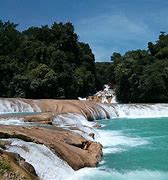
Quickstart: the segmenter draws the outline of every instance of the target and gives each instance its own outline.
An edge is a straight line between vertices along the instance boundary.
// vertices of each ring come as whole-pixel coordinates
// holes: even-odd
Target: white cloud
[[[110,61],[110,57],[112,54],[112,52],[117,52],[120,50],[111,48],[106,48],[102,46],[95,46],[97,45],[93,46],[94,47],[91,46],[93,52],[96,56],[96,60],[100,62],[103,61]]]
[[[100,35],[104,35],[105,36],[110,35],[113,33],[119,35],[119,33],[123,34],[128,33],[133,33],[140,34],[138,33],[144,34],[148,28],[147,25],[146,25],[141,22],[137,22],[130,19],[124,15],[122,14],[117,14],[115,15],[104,15],[96,17],[90,19],[84,20],[80,23],[80,26],[82,26],[93,32],[97,31]]]
[[[83,41],[88,42],[91,46],[96,57],[96,61],[97,59],[99,61],[103,59],[109,60],[111,55],[114,51],[120,51],[120,52],[125,49],[129,49],[132,48],[133,50],[133,45],[140,43],[149,36],[149,29],[147,25],[143,21],[137,20],[133,18],[130,18],[123,14],[113,14],[111,15],[103,15],[95,17],[89,19],[85,19],[78,23],[76,27],[77,32],[79,35],[81,41]]]

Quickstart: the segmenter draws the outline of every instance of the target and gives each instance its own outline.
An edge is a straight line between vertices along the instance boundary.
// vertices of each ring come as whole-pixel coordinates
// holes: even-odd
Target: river
[[[89,168],[85,168],[76,173],[75,179],[92,180],[167,180],[168,178],[168,118],[144,118],[138,119],[130,118],[115,118],[117,119],[106,120],[102,120],[101,123],[104,126],[98,132],[100,136],[96,139],[103,144],[104,148],[104,155],[103,159],[98,168],[91,169]]]
[[[69,126],[75,125],[80,129],[88,133],[94,131],[95,135],[95,141],[100,142],[103,146],[103,158],[98,167],[94,168],[85,168],[75,171],[66,163],[61,160],[49,149],[43,145],[39,145],[31,142],[26,142],[16,139],[8,139],[13,142],[8,148],[9,151],[18,153],[30,163],[34,166],[40,178],[44,180],[91,180],[168,180],[168,104],[130,104],[126,105],[120,104],[116,104],[111,106],[101,105],[110,115],[111,119],[97,120],[102,127],[98,129],[89,128],[93,126],[93,122],[88,122],[85,117],[79,114],[71,114],[59,115],[52,121],[55,123],[64,128],[69,128]],[[33,113],[40,112],[36,106],[37,111],[25,104],[13,105],[12,106],[7,103],[1,103],[0,113],[19,113],[28,112]],[[32,123],[26,123],[20,118],[15,118],[12,114],[10,119],[1,119],[0,124],[19,125],[32,126]],[[86,134],[80,134],[87,138]]]

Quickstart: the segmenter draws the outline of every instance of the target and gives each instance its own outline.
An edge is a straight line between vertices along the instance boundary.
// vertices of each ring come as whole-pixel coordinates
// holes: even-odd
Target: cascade
[[[21,100],[17,99],[16,100],[10,99],[12,100],[8,99],[0,99],[0,114],[8,113],[23,112],[41,112],[40,108],[35,104],[32,105],[25,102]]]
[[[101,105],[109,114],[111,119],[112,118],[117,118],[115,117],[124,118],[149,118],[156,117],[168,117],[168,104],[114,104],[110,105],[102,104]]]
[[[55,124],[55,125],[63,128],[66,129],[70,130],[77,133],[81,135],[85,138],[90,140],[94,140],[88,135],[91,133],[97,134],[93,127],[97,124],[94,122],[89,122],[86,118],[86,117],[80,114],[74,113],[67,113],[69,114],[65,114],[57,115],[53,120],[53,124]]]
[[[120,179],[135,179],[139,176],[144,178],[150,175],[151,179],[160,179],[158,178],[166,179],[167,175],[167,172],[144,170],[138,170],[126,172],[122,174],[121,172],[110,170],[110,172],[102,170],[103,166],[96,168],[84,168],[79,170],[75,172],[67,163],[63,161],[47,147],[43,145],[37,144],[16,139],[9,139],[12,143],[6,147],[8,151],[17,153],[21,155],[29,163],[34,167],[38,175],[42,180],[63,179],[87,179],[87,175],[91,180],[90,174],[95,177],[99,174],[100,175],[100,179],[105,177],[109,179],[114,177]],[[134,147],[143,146],[150,144],[150,140],[140,137],[130,137],[129,134],[125,134],[124,131],[104,130],[101,129],[99,130],[92,128],[96,123],[87,121],[87,117],[84,112],[82,113],[71,113],[59,114],[55,116],[53,120],[53,124],[78,133],[87,139],[94,140],[87,134],[91,133],[95,133],[95,140],[101,143],[104,147],[103,151],[105,155],[112,153],[121,153],[126,151]],[[107,114],[112,118],[141,118],[164,117],[168,117],[168,104],[101,104],[92,106],[87,104],[86,107],[94,118],[94,119],[101,118],[107,118]],[[34,103],[30,103],[30,104],[20,100],[0,100],[0,113],[23,112],[41,112],[40,108]],[[21,119],[11,117],[7,119],[1,119],[0,124],[13,125],[28,125]]]
[[[66,179],[70,174],[74,173],[74,170],[65,162],[60,159],[57,155],[53,153],[50,149],[43,145],[37,144],[30,142],[26,142],[21,140],[15,139],[10,139],[8,140],[12,143],[11,144],[7,146],[7,150],[11,152],[17,153],[21,156],[29,163],[34,167],[38,176],[43,180],[49,180],[58,179],[56,180]]]

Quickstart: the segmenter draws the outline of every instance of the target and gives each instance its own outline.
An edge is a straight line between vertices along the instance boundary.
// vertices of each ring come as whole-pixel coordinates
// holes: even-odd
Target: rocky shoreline
[[[62,179],[62,174],[68,175],[75,172],[74,170],[77,170],[86,167],[96,167],[100,161],[102,156],[102,146],[97,140],[103,143],[103,133],[99,138],[99,132],[101,131],[95,128],[99,128],[99,124],[93,120],[113,118],[129,118],[164,117],[168,117],[168,104],[103,104],[91,101],[75,100],[62,100],[44,99],[38,100],[14,98],[0,98],[0,163],[4,164],[0,168],[0,179],[9,179],[10,175],[13,177],[16,166],[21,168],[17,161],[8,161],[8,156],[7,151],[20,155],[21,158],[25,158],[25,162],[30,164],[34,169],[37,177],[43,180],[53,179],[53,174],[54,172],[54,179]],[[32,179],[29,175],[28,164],[23,168],[28,174],[25,179]],[[21,175],[20,179],[26,175],[19,171]],[[60,176],[56,172],[61,170]],[[48,170],[45,169],[48,164]],[[52,176],[48,177],[48,174]]]
[[[100,143],[89,141],[79,135],[64,129],[55,127],[51,129],[49,128],[30,127],[12,126],[1,126],[0,129],[0,138],[15,138],[23,140],[27,142],[33,142],[39,144],[43,144],[53,150],[60,158],[64,160],[75,170],[77,170],[84,167],[95,167],[100,160],[101,159],[102,151],[102,147]]]
[[[15,138],[23,140],[27,142],[33,142],[39,144],[43,144],[50,149],[60,158],[65,161],[75,170],[85,167],[96,167],[100,161],[102,156],[102,145],[98,142],[94,142],[94,132],[92,131],[92,127],[87,127],[86,125],[78,126],[75,123],[67,122],[73,120],[73,116],[68,120],[66,115],[75,115],[85,119],[89,121],[92,121],[96,119],[109,118],[109,116],[105,109],[98,104],[99,103],[85,101],[73,100],[54,100],[44,99],[40,100],[22,99],[9,98],[7,99],[0,99],[0,110],[1,114],[0,117],[0,121],[7,121],[11,119],[11,118],[19,120],[23,123],[21,124],[13,125],[9,124],[0,126],[0,138],[2,139]],[[25,116],[24,112],[39,112],[36,114],[26,114]],[[82,133],[87,135],[88,138],[82,136]],[[6,113],[14,113],[9,115]],[[66,127],[61,125],[66,124]]]
[[[0,179],[6,180],[10,179],[14,179],[25,180],[23,179],[33,180],[31,179],[37,180],[39,179],[37,175],[33,166],[27,162],[26,162],[24,158],[23,158],[18,154],[6,151],[6,145],[9,145],[9,143],[8,141],[0,140],[0,175]]]

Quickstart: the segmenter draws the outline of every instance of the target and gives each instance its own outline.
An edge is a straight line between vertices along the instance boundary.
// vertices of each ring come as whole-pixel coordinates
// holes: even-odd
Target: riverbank
[[[100,161],[102,156],[102,145],[98,142],[102,142],[105,137],[97,138],[98,132],[95,128],[99,128],[99,125],[96,120],[113,118],[152,117],[168,117],[168,104],[162,104],[104,104],[93,102],[73,100],[56,100],[48,99],[36,100],[28,99],[6,98],[2,98],[0,101],[0,138],[7,140],[12,144],[5,147],[10,151],[21,155],[29,163],[33,166],[37,174],[40,179],[60,179],[57,174],[54,173],[55,169],[60,169],[63,175],[66,168],[68,172],[73,172],[73,169],[76,170],[86,167],[96,167]],[[44,160],[43,162],[38,162],[39,158]],[[56,163],[51,160],[49,159],[55,159]],[[32,153],[36,150],[36,155]],[[48,167],[46,173],[46,166]],[[62,159],[64,163],[62,165]]]
[[[105,109],[100,106],[99,104],[92,102],[73,100],[38,100],[22,99],[8,98],[6,99],[0,99],[0,125],[0,138],[5,139],[19,139],[28,142],[45,145],[48,148],[57,156],[61,159],[65,161],[71,167],[75,170],[85,167],[96,167],[100,161],[102,156],[102,145],[99,143],[94,141],[94,129],[89,125],[93,125],[94,127],[99,126],[95,123],[90,123],[86,121],[92,121],[96,119],[109,118],[108,114]]]

